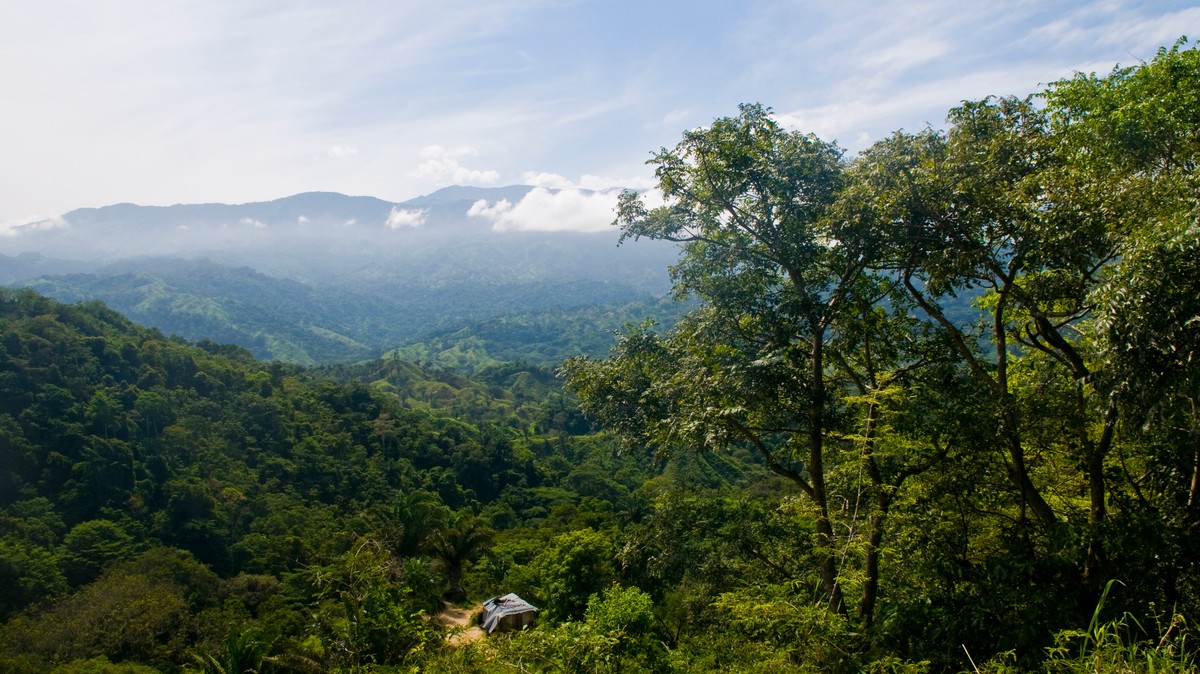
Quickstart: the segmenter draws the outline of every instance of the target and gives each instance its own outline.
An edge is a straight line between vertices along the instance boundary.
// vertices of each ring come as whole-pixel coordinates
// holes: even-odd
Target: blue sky
[[[682,131],[734,113],[742,101],[768,104],[788,126],[836,140],[852,152],[896,130],[942,125],[946,110],[959,101],[994,94],[1025,94],[1076,71],[1101,72],[1147,59],[1182,35],[1200,36],[1200,3],[1159,0],[855,1],[554,1],[548,0],[330,1],[0,0],[0,180],[0,230],[77,208],[127,202],[151,205],[202,202],[244,203],[321,189],[402,201],[450,184],[607,187],[649,185],[648,153],[677,142]],[[528,204],[489,205],[479,212],[513,227],[555,226],[590,229],[611,221],[611,198],[540,193]]]

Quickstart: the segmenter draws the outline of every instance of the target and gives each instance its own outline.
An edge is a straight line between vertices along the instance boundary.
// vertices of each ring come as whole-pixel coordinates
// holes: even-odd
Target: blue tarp
[[[511,593],[501,597],[493,598],[484,602],[481,620],[481,624],[484,631],[490,634],[498,630],[503,631],[520,629],[534,622],[538,609],[522,599],[518,595]]]

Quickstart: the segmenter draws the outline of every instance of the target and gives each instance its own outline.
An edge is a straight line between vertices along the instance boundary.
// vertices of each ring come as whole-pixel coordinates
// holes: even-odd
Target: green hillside
[[[622,527],[642,517],[665,483],[745,484],[766,474],[726,461],[689,460],[669,464],[666,474],[646,456],[617,457],[611,442],[597,435],[550,370],[516,365],[481,369],[473,378],[393,359],[334,370],[319,378],[291,366],[255,361],[245,349],[208,342],[193,345],[138,326],[98,303],[64,305],[26,290],[0,290],[0,621],[0,669],[41,673],[62,665],[99,668],[102,661],[136,661],[165,672],[193,666],[210,656],[226,665],[250,641],[278,672],[348,667],[375,662],[414,662],[437,653],[441,635],[416,614],[435,610],[446,587],[445,546],[449,537],[473,530],[487,542],[467,557],[470,597],[515,587],[540,601],[556,597],[560,617],[581,616],[588,596],[619,578],[610,556]],[[603,571],[589,588],[554,588],[554,572],[539,549],[571,542],[602,546]]]
[[[664,299],[656,302],[647,301],[586,306],[575,309],[537,312],[516,312],[487,320],[471,322],[461,327],[451,327],[425,334],[391,351],[388,357],[394,356],[404,360],[471,373],[481,368],[514,362],[522,362],[554,368],[569,358],[580,355],[601,356],[607,354],[612,345],[614,333],[628,324],[653,320],[665,326],[673,325],[691,304]]]
[[[542,338],[556,343],[546,348],[567,355],[598,352],[594,348],[607,341],[606,323],[589,323],[593,313],[617,312],[641,318],[636,304],[625,310],[620,305],[645,301],[648,296],[624,285],[590,280],[557,281],[535,280],[488,284],[452,282],[407,286],[388,283],[318,286],[268,276],[245,267],[230,267],[209,262],[171,259],[151,259],[122,263],[105,271],[41,277],[23,284],[65,302],[98,300],[141,323],[195,341],[204,339],[243,346],[259,358],[304,365],[371,359],[400,344],[423,342],[437,332],[464,330],[464,326],[504,316],[548,312]],[[527,343],[524,356],[520,345],[509,339],[504,352],[505,359],[549,362],[533,343]],[[557,333],[549,316],[560,316],[576,334]],[[570,350],[571,342],[586,341],[585,351]]]

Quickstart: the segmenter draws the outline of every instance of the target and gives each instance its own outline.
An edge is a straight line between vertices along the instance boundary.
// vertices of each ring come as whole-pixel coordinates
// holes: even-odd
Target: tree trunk
[[[845,614],[846,608],[837,575],[836,556],[834,550],[835,537],[829,514],[828,501],[823,464],[824,410],[826,399],[823,356],[824,330],[818,330],[811,340],[811,370],[813,394],[809,423],[809,456],[808,467],[813,499],[818,508],[817,531],[817,542],[820,558],[820,570],[822,589],[828,600],[828,609],[841,614]]]
[[[1095,443],[1085,440],[1090,507],[1089,512],[1089,538],[1084,567],[1084,582],[1101,580],[1101,568],[1104,556],[1100,526],[1106,518],[1106,488],[1103,469],[1104,460],[1112,444],[1117,418],[1117,407],[1111,402],[1105,415],[1104,424],[1100,439]]]
[[[462,570],[461,565],[449,565],[447,568],[447,575],[450,588],[444,592],[442,596],[444,600],[452,602],[463,602],[466,598]]]
[[[1008,474],[1010,479],[1020,496],[1021,504],[1021,519],[1025,518],[1027,508],[1032,511],[1035,518],[1043,523],[1053,523],[1056,519],[1056,515],[1053,509],[1036,488],[1029,477],[1024,454],[1024,450],[1017,432],[1009,431],[1006,427],[1005,432],[1008,437],[1008,449],[1009,455]],[[1005,413],[1005,426],[1016,421],[1010,422],[1008,413]]]
[[[889,506],[888,499],[881,491],[877,505],[880,509],[876,514],[872,515],[869,521],[870,532],[864,555],[864,576],[862,593],[858,607],[858,614],[865,627],[869,629],[873,623],[879,588],[879,568],[880,552],[886,519],[887,510]]]

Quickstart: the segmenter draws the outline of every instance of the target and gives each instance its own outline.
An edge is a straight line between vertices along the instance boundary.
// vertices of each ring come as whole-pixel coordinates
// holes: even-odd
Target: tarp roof
[[[507,616],[530,612],[537,612],[538,608],[528,603],[514,593],[510,593],[501,597],[489,599],[483,603],[482,622],[482,628],[488,633],[494,632],[501,619]]]

